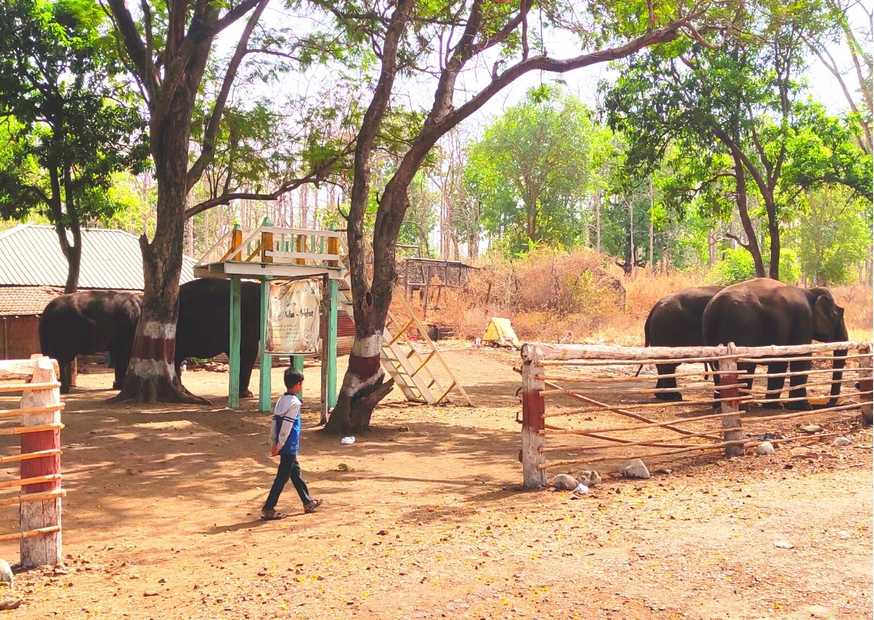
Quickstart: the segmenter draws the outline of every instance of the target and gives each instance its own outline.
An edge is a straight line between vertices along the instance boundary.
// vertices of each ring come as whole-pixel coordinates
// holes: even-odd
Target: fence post
[[[872,371],[872,350],[870,345],[866,345],[860,352],[866,356],[859,358],[860,375],[859,380],[859,392],[870,392],[862,397],[863,401],[861,408],[862,412],[862,422],[864,426],[871,426],[874,419],[874,405],[871,404],[874,399],[874,394],[869,393],[874,389],[874,371]]]
[[[721,418],[722,429],[737,429],[735,430],[723,430],[723,438],[725,442],[742,440],[744,436],[741,426],[741,420],[739,402],[739,390],[736,386],[738,382],[737,358],[719,359],[718,385],[735,386],[724,388],[720,387],[717,393],[720,399],[721,412],[725,414],[733,413],[736,415],[727,415]],[[725,453],[726,457],[740,456],[744,455],[744,448],[742,444],[732,444],[725,447]],[[737,347],[731,341],[720,355],[734,355]]]
[[[55,532],[20,539],[21,567],[32,568],[43,565],[54,565],[62,563],[62,548],[61,523],[62,499],[59,495],[41,501],[20,501],[20,528],[22,532],[43,528],[58,527]],[[21,422],[23,426],[54,424],[60,425],[60,390],[56,387],[51,389],[24,391],[20,403],[20,408],[58,406],[53,412],[22,414]],[[20,435],[20,450],[22,454],[47,450],[60,450],[60,428]],[[22,479],[51,474],[60,474],[60,453],[20,462],[20,475]],[[32,358],[34,368],[32,383],[57,382],[54,364],[50,358],[35,354]],[[21,487],[22,496],[32,493],[57,491],[61,488],[60,480]]]
[[[230,314],[229,321],[229,379],[228,407],[232,409],[240,408],[240,365],[241,329],[241,281],[239,277],[231,276],[229,284],[229,310]]]
[[[545,403],[541,392],[544,388],[543,376],[545,372],[535,348],[527,345],[523,350],[522,381],[522,402],[523,412],[521,442],[521,458],[523,469],[523,489],[534,489],[546,486],[545,459],[543,453],[545,421]],[[532,351],[530,356],[524,356],[528,351]]]

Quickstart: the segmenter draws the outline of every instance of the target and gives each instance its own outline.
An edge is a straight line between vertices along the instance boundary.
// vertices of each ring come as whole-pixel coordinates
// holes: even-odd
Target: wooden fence
[[[57,362],[47,357],[36,355],[28,360],[0,360],[0,397],[5,398],[18,393],[22,394],[18,407],[0,409],[0,435],[19,437],[20,453],[0,456],[0,465],[20,464],[19,478],[0,478],[0,492],[8,490],[15,491],[14,495],[0,496],[0,507],[18,506],[19,512],[19,531],[0,534],[0,541],[20,540],[20,563],[23,568],[62,563],[61,515],[64,490],[61,485],[60,449],[61,411],[64,406],[60,399]]]
[[[715,347],[618,347],[594,345],[525,344],[522,349],[522,414],[521,457],[525,489],[545,486],[548,470],[577,465],[634,458],[661,458],[706,451],[724,451],[729,457],[743,454],[745,449],[766,440],[776,443],[790,442],[810,435],[783,436],[774,432],[781,421],[825,414],[861,416],[870,426],[872,413],[872,355],[870,343],[843,342],[792,346],[736,347],[732,344]],[[653,397],[679,392],[683,400],[666,402]],[[658,378],[677,382],[677,387],[654,387]],[[835,350],[843,359],[843,368],[832,369]],[[769,372],[754,374],[756,365],[767,365]],[[836,384],[841,386],[840,396],[832,400],[832,389]],[[633,424],[617,424],[617,417],[635,420]],[[780,404],[796,410],[774,412]],[[652,365],[658,367],[662,375],[652,373]],[[772,381],[772,385],[761,385],[762,380]],[[820,438],[838,433],[819,433]],[[782,387],[788,377],[790,386]],[[647,372],[634,374],[643,367]]]

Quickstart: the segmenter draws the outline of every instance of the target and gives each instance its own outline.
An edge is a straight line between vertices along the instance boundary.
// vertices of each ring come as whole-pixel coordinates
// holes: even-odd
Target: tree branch
[[[148,71],[150,63],[146,58],[146,47],[138,32],[132,16],[125,6],[124,0],[107,0],[117,28],[121,34],[127,53],[134,65],[138,79],[142,84],[150,100],[154,99],[154,94],[157,88],[153,74]]]
[[[249,40],[254,29],[269,0],[257,0],[257,6],[248,20],[229,63],[205,131],[200,154],[188,172],[187,177],[187,187],[189,191],[200,177],[205,167],[214,157],[215,142],[219,129],[221,120],[233,82],[243,59],[247,52]]]

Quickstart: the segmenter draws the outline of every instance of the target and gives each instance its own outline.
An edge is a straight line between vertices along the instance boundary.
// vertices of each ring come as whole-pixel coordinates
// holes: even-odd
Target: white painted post
[[[872,371],[872,350],[870,344],[858,351],[866,357],[859,358],[859,366],[860,370],[859,383],[859,392],[868,393],[861,396],[863,403],[861,407],[862,415],[862,422],[864,426],[871,426],[874,421],[874,405],[871,404],[874,399],[874,394],[869,393],[874,389],[874,371]]]
[[[37,501],[26,501],[27,494],[50,491],[61,491],[61,481],[57,480],[21,488],[20,517],[20,530],[24,532],[42,528],[57,527],[56,531],[35,536],[22,538],[20,542],[21,567],[31,568],[43,565],[54,565],[62,563],[62,542],[61,527],[62,499],[60,495]],[[58,406],[53,412],[21,414],[22,426],[54,424],[60,425],[60,393],[58,387],[24,392],[20,404],[20,408]],[[60,449],[60,427],[49,430],[21,435],[21,453]],[[22,479],[51,474],[60,474],[60,454],[56,454],[20,462],[20,474]],[[34,368],[31,383],[42,383],[57,382],[55,365],[50,358],[35,354],[32,358]]]
[[[523,489],[535,489],[545,487],[547,483],[545,468],[545,458],[543,454],[545,421],[545,404],[541,392],[544,388],[543,376],[545,372],[534,347],[527,347],[534,351],[527,360],[523,354],[522,379],[523,383],[522,390],[523,420],[521,438],[521,458],[523,469]]]
[[[727,415],[721,419],[723,429],[737,429],[735,430],[723,430],[723,438],[725,442],[743,440],[744,432],[740,429],[741,421],[739,402],[736,398],[740,395],[737,387],[730,387],[724,388],[720,387],[717,393],[720,399],[721,413],[735,413],[735,415]],[[738,382],[737,361],[736,357],[728,359],[719,359],[719,365],[718,380],[720,385],[736,386]],[[735,443],[725,447],[725,453],[727,457],[740,456],[744,455],[744,448],[742,444]],[[727,345],[724,355],[731,355],[736,353],[736,345],[732,342]]]

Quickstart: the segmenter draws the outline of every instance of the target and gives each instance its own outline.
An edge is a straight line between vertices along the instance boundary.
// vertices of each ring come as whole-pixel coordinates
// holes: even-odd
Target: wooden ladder
[[[437,347],[427,334],[427,328],[415,315],[413,308],[403,299],[405,316],[400,319],[389,312],[383,335],[383,345],[381,351],[381,364],[384,370],[400,389],[408,401],[429,404],[443,403],[454,390],[469,407],[474,405],[464,389],[458,382]],[[428,366],[436,363],[441,364],[449,381],[449,385],[445,386]],[[410,328],[415,328],[426,351],[420,353],[415,344],[408,339],[407,333]],[[351,285],[347,274],[340,286],[340,291],[351,304]]]

